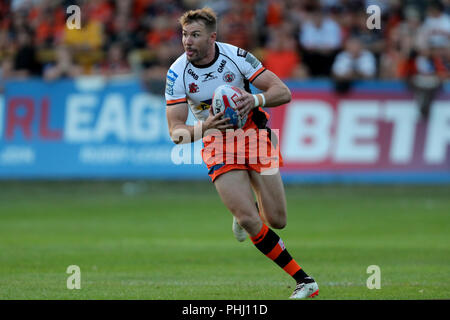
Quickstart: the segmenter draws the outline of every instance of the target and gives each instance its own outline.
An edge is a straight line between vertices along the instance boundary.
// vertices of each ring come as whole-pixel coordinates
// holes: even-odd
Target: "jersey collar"
[[[219,50],[219,48],[216,42],[215,44],[215,56],[213,60],[209,63],[204,65],[197,65],[193,63],[192,64],[194,67],[202,69],[203,68],[207,68],[211,66],[216,62],[218,58],[220,53]]]

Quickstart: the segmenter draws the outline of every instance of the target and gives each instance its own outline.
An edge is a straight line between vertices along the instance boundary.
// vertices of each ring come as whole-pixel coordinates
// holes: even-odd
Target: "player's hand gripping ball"
[[[226,85],[220,85],[215,91],[212,98],[212,111],[214,115],[224,111],[224,118],[230,118],[229,122],[233,125],[235,129],[242,128],[245,124],[247,120],[247,114],[243,118],[236,112],[237,106],[236,100],[241,94],[241,89],[232,86]]]

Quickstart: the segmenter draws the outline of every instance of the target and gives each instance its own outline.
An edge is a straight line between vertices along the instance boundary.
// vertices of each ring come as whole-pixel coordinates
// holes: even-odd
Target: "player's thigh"
[[[248,171],[244,170],[232,170],[217,177],[214,182],[216,188],[223,202],[236,218],[241,226],[252,235],[256,235],[262,227],[262,223],[260,219],[254,203],[254,198]]]
[[[279,228],[283,228],[287,222],[287,211],[285,193],[284,187],[279,170],[276,173],[268,175],[263,175],[255,171],[249,171],[252,185],[258,198],[260,209],[266,220],[272,227]]]

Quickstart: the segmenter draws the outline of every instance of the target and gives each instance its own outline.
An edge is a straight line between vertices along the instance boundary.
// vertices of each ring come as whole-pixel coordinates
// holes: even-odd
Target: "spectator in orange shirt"
[[[273,72],[281,79],[298,78],[302,78],[305,76],[305,72],[301,69],[299,56],[297,50],[295,37],[294,39],[287,30],[290,27],[285,25],[284,28],[271,28],[269,32],[269,38],[268,43],[264,52],[263,62],[266,68],[267,68]]]

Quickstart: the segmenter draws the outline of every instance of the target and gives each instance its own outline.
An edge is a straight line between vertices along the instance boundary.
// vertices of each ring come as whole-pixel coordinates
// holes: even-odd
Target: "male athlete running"
[[[271,146],[278,144],[270,133],[270,129],[266,126],[268,115],[261,107],[275,107],[289,102],[291,98],[290,90],[275,74],[268,70],[250,53],[234,46],[216,41],[216,15],[210,8],[187,11],[180,19],[182,30],[182,41],[185,51],[172,65],[167,73],[166,92],[166,112],[171,139],[176,143],[189,143],[202,138],[205,146],[202,152],[202,156],[209,170],[209,174],[222,200],[233,215],[233,231],[239,241],[245,240],[247,232],[256,247],[296,280],[297,285],[290,298],[297,299],[312,297],[318,294],[318,286],[314,279],[308,276],[287,251],[283,242],[269,226],[276,229],[285,228],[287,218],[284,188],[278,168],[268,174],[264,174],[265,170],[273,169],[273,165],[268,166],[266,159],[259,159],[257,163],[246,162],[237,163],[226,160],[218,163],[211,160],[205,149],[215,142],[208,136],[208,130],[216,129],[224,132],[232,127],[223,112],[213,115],[210,105],[214,90],[221,85],[228,84],[242,89],[242,95],[237,100],[239,105],[238,110],[241,115],[248,115],[248,119],[242,130],[254,130],[262,134],[256,135],[251,139],[258,139],[258,148],[263,143]],[[193,112],[198,121],[195,126],[186,125],[189,109]],[[254,95],[250,93],[249,82],[264,93]],[[215,150],[223,150],[223,155],[230,151],[224,147],[216,146]],[[282,166],[282,156],[277,154],[276,159]],[[255,203],[253,191],[255,193],[260,210]]]

